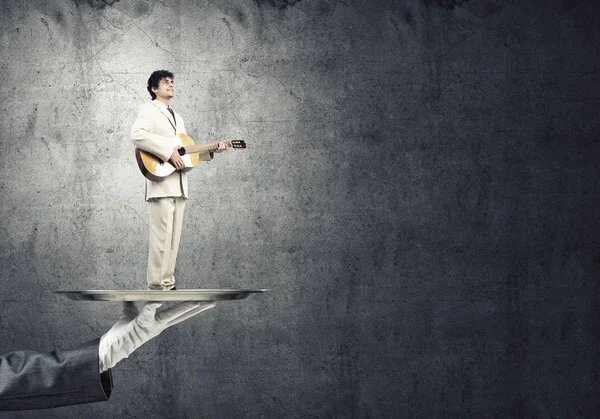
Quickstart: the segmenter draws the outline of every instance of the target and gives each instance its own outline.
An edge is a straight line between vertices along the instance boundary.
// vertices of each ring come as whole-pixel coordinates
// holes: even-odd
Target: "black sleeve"
[[[113,386],[111,372],[99,373],[99,357],[98,352],[99,338],[70,350],[56,350],[49,353],[41,353],[25,350],[10,352],[0,356],[0,410],[15,410],[42,409],[67,405],[95,402],[108,400]]]

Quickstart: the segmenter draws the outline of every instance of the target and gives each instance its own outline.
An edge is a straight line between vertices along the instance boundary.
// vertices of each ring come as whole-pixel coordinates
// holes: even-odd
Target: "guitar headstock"
[[[231,147],[234,148],[244,149],[246,148],[246,144],[244,140],[232,140],[231,143]]]

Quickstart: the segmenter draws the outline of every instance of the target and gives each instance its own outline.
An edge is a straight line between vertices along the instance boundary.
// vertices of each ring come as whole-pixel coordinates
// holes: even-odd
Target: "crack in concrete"
[[[229,16],[229,14],[222,9],[222,8],[217,5],[212,1],[210,0],[206,0],[206,2],[210,4],[215,8],[220,11],[220,12],[226,16]]]
[[[214,224],[217,225],[217,222],[213,212],[211,206],[207,206],[209,207],[204,207],[208,209]]]
[[[51,31],[50,31],[48,22],[43,18],[40,18],[40,20],[45,26],[48,32],[50,37],[51,37]]]
[[[221,19],[226,25],[228,29],[231,42],[231,46],[235,46],[235,44],[233,36],[233,31],[232,31],[230,22],[225,18],[221,18]]]
[[[120,82],[113,78],[110,74],[106,73],[100,64],[97,58],[95,57],[94,56],[94,60],[96,63],[101,72],[113,82],[123,87],[128,90],[132,91],[140,100],[144,100],[136,90]],[[99,85],[99,84],[93,89],[95,90]]]
[[[90,324],[83,320],[78,317],[77,316],[74,312],[71,312],[70,315],[75,321],[86,326],[92,331],[95,333],[96,333],[96,329]]]
[[[486,31],[495,37],[502,42],[505,47],[514,52],[522,56],[522,51],[517,50],[508,44],[508,42],[487,25],[482,23],[476,24],[477,29],[482,29]],[[467,13],[481,21],[484,18],[474,13],[467,8],[463,8]],[[460,25],[463,29],[469,30],[460,20],[453,16],[453,20]],[[504,3],[500,10],[497,14],[501,14],[504,9]],[[468,38],[469,38],[473,35],[474,31],[470,31]],[[464,40],[452,48],[453,49],[463,43]],[[446,55],[449,50],[443,55]]]
[[[127,208],[131,209],[138,217],[139,218],[143,221],[147,228],[148,226],[148,224],[146,218],[141,216],[131,205],[125,204],[124,207]]]
[[[151,3],[152,5],[149,11],[145,16],[138,18],[135,17],[129,14],[117,7],[116,6],[111,9],[116,10],[120,13],[128,17],[134,21],[134,23],[137,23],[142,21],[150,17],[153,13],[156,2],[156,1]],[[160,2],[161,4],[167,8],[169,8],[168,6],[164,5],[164,3]]]
[[[238,123],[239,126],[241,123],[240,119],[238,117],[235,112],[232,112],[232,114],[234,118]]]
[[[273,77],[276,80],[283,86],[285,90],[289,92],[293,97],[297,99],[297,101],[302,102],[303,104],[304,100],[299,97],[290,89],[277,77],[269,73],[269,76]]]
[[[121,30],[124,28],[120,27],[119,27],[115,25],[115,24],[104,15],[104,13],[100,13],[101,18],[105,20],[109,25],[116,29]]]
[[[0,336],[1,336],[4,334],[2,333],[4,329],[3,318],[5,316],[3,316],[5,308],[6,301],[2,300],[0,306]]]
[[[454,51],[465,42],[470,39],[471,39],[475,31],[471,31],[468,35],[465,36],[462,40],[457,43],[453,45],[447,50],[435,58],[436,61],[442,59],[452,52]]]
[[[198,111],[201,113],[205,113],[224,110],[229,108],[232,104],[234,102],[247,92],[251,91],[254,87],[260,83],[260,79],[262,78],[262,74],[258,81],[247,89],[241,92],[233,98],[227,102],[226,103],[226,104],[220,107],[215,108],[211,108],[204,111]]]
[[[118,41],[136,26],[132,25],[121,33],[118,37],[108,42],[95,52],[92,51],[92,55],[85,57],[85,58],[65,63],[65,67],[67,65],[79,64],[83,63],[88,62],[94,59],[109,46],[114,43]],[[114,27],[118,30],[119,28]],[[65,68],[63,65],[63,70]]]
[[[401,33],[398,22],[394,21],[396,20],[390,17],[390,21],[391,21],[396,31],[397,37],[397,41],[399,42],[402,40],[401,35]]]
[[[137,25],[133,25],[139,30],[150,39],[155,46],[164,51],[172,56],[176,59],[178,59],[177,55],[170,51],[164,48],[156,41],[144,30]]]

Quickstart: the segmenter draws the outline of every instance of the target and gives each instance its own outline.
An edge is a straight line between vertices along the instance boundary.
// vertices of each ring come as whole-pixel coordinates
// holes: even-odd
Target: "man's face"
[[[156,94],[157,98],[170,99],[174,97],[174,81],[170,77],[160,78],[158,88],[152,88],[153,92]]]

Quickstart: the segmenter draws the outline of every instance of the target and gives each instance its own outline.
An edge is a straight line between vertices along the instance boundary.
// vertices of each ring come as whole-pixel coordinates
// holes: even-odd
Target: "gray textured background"
[[[1,1],[0,102],[0,216],[0,350],[71,347],[105,333],[118,315],[119,303],[73,302],[48,293],[54,289],[144,288],[148,229],[142,177],[137,170],[128,134],[139,104],[150,99],[144,86],[151,71],[166,68],[176,73],[177,97],[173,103],[196,141],[242,138],[250,144],[246,151],[231,151],[193,172],[177,273],[180,287],[266,287],[273,292],[239,302],[223,303],[210,312],[164,333],[114,369],[116,388],[109,402],[36,412],[0,413],[0,418],[216,418],[591,417],[599,412],[598,377],[598,242],[600,6],[585,0],[516,1],[504,0],[437,1],[268,0]]]

